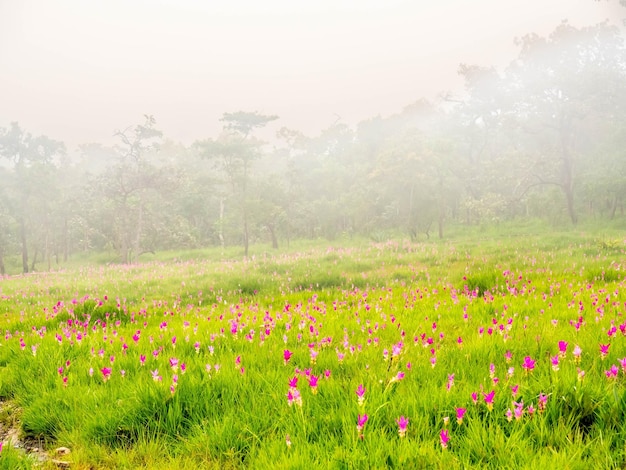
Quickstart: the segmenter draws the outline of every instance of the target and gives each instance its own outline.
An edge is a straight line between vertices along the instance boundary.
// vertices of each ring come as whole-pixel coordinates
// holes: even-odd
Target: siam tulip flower
[[[238,355],[235,360],[235,368],[239,368],[241,364],[241,357],[242,356]]]
[[[289,380],[289,387],[292,388],[297,388],[298,377],[297,375],[293,377]]]
[[[358,405],[361,406],[364,404],[364,395],[366,390],[363,386],[363,384],[359,384],[359,385],[355,393],[357,394],[358,400]]]
[[[474,405],[476,405],[478,401],[478,396],[477,392],[472,392],[471,396],[472,402],[473,400]]]
[[[36,357],[37,349],[38,345],[32,345],[31,347],[31,351],[34,357],[35,355]]]
[[[443,449],[445,449],[448,447],[449,439],[449,433],[447,429],[443,429],[440,433],[440,442]]]
[[[341,352],[337,350],[336,353],[337,351],[338,362],[341,364],[343,361],[345,357],[345,353]]]
[[[513,413],[510,408],[508,408],[505,414],[506,418],[508,422],[511,422],[513,418]]]
[[[444,418],[443,416],[443,421],[444,427],[447,427],[449,423],[449,416],[445,416]]]
[[[505,354],[505,361],[508,363],[510,363],[512,359],[512,352],[509,350],[507,350]]]
[[[319,377],[315,375],[311,374],[309,377],[309,385],[313,394],[316,394],[317,392],[318,381]]]
[[[566,356],[568,345],[569,344],[565,341],[559,341],[558,345],[559,349],[559,355],[561,358],[565,358]]]
[[[145,365],[146,357],[145,355],[140,355],[140,365],[143,366]]]
[[[290,388],[287,394],[288,404],[290,406],[291,406],[295,403],[297,405],[301,407],[302,405],[302,398],[300,393],[297,389],[293,388]]]
[[[112,369],[108,367],[105,367],[101,369],[101,374],[102,372],[104,382],[108,381],[111,375]]]
[[[452,387],[454,386],[454,382],[455,374],[450,374],[449,376],[448,374],[448,379],[446,387],[448,392],[449,392]]]
[[[495,366],[492,362],[489,367],[489,376],[492,380],[494,378],[495,374]]]
[[[459,336],[457,339],[457,344],[460,350],[463,346],[463,342],[462,337]]]
[[[181,373],[184,374],[185,374],[186,370],[186,363],[181,363],[180,365]]]
[[[525,356],[523,364],[522,362],[522,367],[528,374],[528,372],[532,372],[535,366],[535,360],[534,360],[529,356]]]
[[[516,420],[520,420],[522,418],[524,411],[524,405],[523,400],[520,400],[520,402],[513,402],[514,408],[514,416]]]
[[[616,379],[619,372],[619,368],[616,365],[612,365],[610,369],[605,371],[605,374],[608,379]]]
[[[619,362],[623,372],[626,373],[626,357],[622,359],[618,359],[618,363]]]
[[[88,372],[89,376],[92,377],[94,373],[94,371],[92,367],[91,366]]]
[[[287,365],[293,354],[290,350],[285,349],[283,352],[283,356],[284,364]]]
[[[433,355],[430,359],[431,367],[434,368],[436,364],[437,361],[436,356]]]
[[[548,399],[548,395],[541,393],[540,394],[538,400],[538,406],[539,412],[541,412],[545,411],[547,404]]]
[[[198,341],[194,343],[194,347],[196,354],[199,354],[201,345]]]
[[[529,415],[530,416],[534,415],[535,411],[535,409],[531,402],[531,404],[527,406],[527,411]]]
[[[325,379],[329,379],[331,375],[331,371],[327,369],[324,371],[324,375]]]
[[[316,364],[317,357],[319,353],[319,352],[313,349],[310,349],[310,363],[312,364]]]
[[[410,419],[403,417],[405,416],[401,416],[395,421],[398,425],[398,429],[399,437],[401,438],[405,437],[407,431],[407,427],[409,420]]]
[[[582,381],[584,379],[585,375],[585,371],[579,368],[577,368],[577,379],[578,381]]]
[[[177,340],[176,336],[173,336],[171,339],[171,343],[173,348],[177,347],[176,346],[176,342]]]
[[[507,369],[507,378],[510,379],[513,377],[515,369],[512,366]]]
[[[600,354],[602,359],[604,359],[607,355],[609,350],[610,344],[610,343],[606,344],[601,344],[599,345],[600,349]]]
[[[559,355],[555,355],[555,356],[550,357],[550,359],[553,371],[555,371],[555,372],[559,370]]]
[[[466,408],[456,408],[456,420],[458,425],[462,424],[464,416],[466,413]]]
[[[366,414],[360,415],[359,413],[357,423],[357,431],[359,435],[360,438],[363,439],[363,429],[368,419],[368,415]]]
[[[162,378],[163,377],[159,376],[158,369],[154,369],[156,370],[151,371],[151,375],[153,380],[157,382],[162,380]]]
[[[519,385],[520,384],[517,384],[511,387],[511,389],[512,395],[514,400],[518,393]]]
[[[574,359],[576,363],[579,363],[581,358],[582,350],[579,346],[580,345],[575,345],[573,352]]]
[[[179,360],[176,358],[170,358],[169,360],[169,364],[173,371],[176,372],[178,368]]]
[[[289,434],[286,434],[286,439],[285,437],[287,447],[290,448],[292,444]]]
[[[492,392],[487,393],[483,393],[484,397],[484,401],[489,411],[492,411],[493,407],[493,403],[495,394],[495,390],[490,391]]]
[[[398,343],[393,345],[392,348],[392,359],[394,359],[398,357],[402,352],[403,347],[403,343],[401,342]]]

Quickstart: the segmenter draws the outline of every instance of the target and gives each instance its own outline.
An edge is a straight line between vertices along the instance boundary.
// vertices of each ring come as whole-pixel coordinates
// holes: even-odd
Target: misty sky
[[[534,31],[545,36],[565,18],[577,27],[617,19],[616,6],[606,1],[582,0],[354,0],[318,0],[309,2],[290,0],[102,0],[0,0],[0,128],[16,120],[32,134],[45,134],[73,146],[87,142],[110,143],[114,130],[141,123],[143,114],[153,114],[166,136],[186,144],[218,134],[221,113],[241,110],[280,115],[275,127],[287,126],[314,135],[338,119],[350,125],[371,117],[392,114],[422,97],[433,98],[440,92],[459,90],[461,83],[457,73],[458,63],[503,66],[518,54],[513,39]]]

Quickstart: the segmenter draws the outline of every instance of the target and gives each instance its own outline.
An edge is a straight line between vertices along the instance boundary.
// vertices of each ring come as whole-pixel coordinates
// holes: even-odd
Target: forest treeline
[[[466,88],[459,96],[443,95],[436,101],[420,99],[390,117],[373,117],[352,127],[339,120],[313,137],[282,127],[271,144],[260,139],[260,132],[280,117],[245,111],[223,113],[221,134],[185,146],[166,138],[152,115],[136,125],[115,132],[117,145],[84,144],[71,156],[63,143],[45,136],[33,136],[16,122],[0,129],[0,273],[5,273],[5,259],[20,259],[23,272],[48,268],[78,252],[114,250],[122,263],[134,262],[146,251],[232,245],[242,246],[247,255],[250,242],[267,242],[276,247],[297,238],[332,238],[345,234],[361,234],[376,238],[387,232],[402,233],[413,238],[444,237],[449,223],[472,225],[534,216],[569,225],[589,217],[606,220],[625,216],[626,178],[626,55],[621,30],[606,23],[578,29],[564,22],[547,37],[531,34],[519,39],[519,54],[505,69],[468,65],[458,67]]]

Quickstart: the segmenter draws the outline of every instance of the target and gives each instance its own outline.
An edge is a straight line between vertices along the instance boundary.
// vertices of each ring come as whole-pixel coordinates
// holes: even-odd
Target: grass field
[[[0,279],[0,322],[4,337],[0,341],[0,420],[4,441],[0,457],[0,468],[55,468],[68,461],[72,468],[570,468],[625,468],[626,459],[626,293],[624,240],[577,233],[516,237],[488,236],[424,243],[343,241],[330,247],[310,244],[275,253],[259,251],[248,260],[213,252],[165,254],[135,266],[86,264],[51,272]],[[57,456],[58,447],[66,447],[72,452]]]

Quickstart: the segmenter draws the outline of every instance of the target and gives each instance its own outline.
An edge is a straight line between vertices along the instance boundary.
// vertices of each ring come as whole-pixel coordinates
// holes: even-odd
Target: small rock
[[[56,449],[55,452],[58,455],[66,455],[70,453],[71,452],[69,448],[65,447],[60,447]]]
[[[50,462],[51,462],[55,465],[60,468],[69,468],[70,466],[70,462],[63,461],[55,459],[51,459]]]

